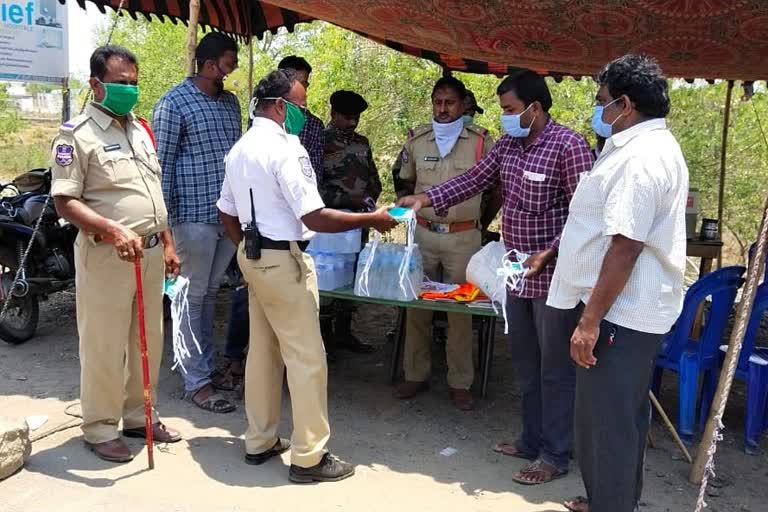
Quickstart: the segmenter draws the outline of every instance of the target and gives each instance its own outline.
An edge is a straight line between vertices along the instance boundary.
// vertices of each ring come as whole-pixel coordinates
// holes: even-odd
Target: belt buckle
[[[146,238],[146,247],[151,249],[157,246],[159,242],[159,238],[157,234],[153,234]]]
[[[445,234],[450,233],[450,224],[448,224],[432,222],[430,226],[431,227],[433,232],[441,234]]]

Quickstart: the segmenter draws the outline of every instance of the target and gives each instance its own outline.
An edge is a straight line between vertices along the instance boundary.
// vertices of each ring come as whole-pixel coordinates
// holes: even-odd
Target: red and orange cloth
[[[453,300],[459,302],[472,302],[478,300],[489,300],[478,287],[470,283],[464,283],[449,291],[425,291],[420,294],[420,299],[431,300]]]

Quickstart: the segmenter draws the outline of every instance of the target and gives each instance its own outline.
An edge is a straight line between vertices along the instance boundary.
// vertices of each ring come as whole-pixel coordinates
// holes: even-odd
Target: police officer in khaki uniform
[[[404,146],[393,173],[400,177],[402,189],[419,193],[465,172],[491,150],[493,141],[485,129],[473,124],[465,125],[462,119],[466,89],[462,82],[452,77],[444,77],[437,81],[432,91],[433,123],[418,128],[411,133]],[[481,197],[477,196],[450,209],[447,217],[438,217],[430,207],[419,211],[416,239],[422,254],[426,276],[434,281],[463,284],[468,261],[481,245],[481,222]],[[472,320],[470,315],[450,314],[448,318],[449,329],[446,346],[450,395],[456,407],[462,410],[471,410],[474,404],[469,390],[474,378],[472,351]],[[427,389],[431,367],[430,332],[432,312],[411,309],[407,314],[404,359],[405,381],[397,387],[396,397],[409,398]]]
[[[75,243],[77,321],[80,340],[82,427],[86,445],[102,459],[117,462],[128,462],[134,457],[118,433],[118,423],[123,420],[123,436],[145,437],[142,367],[139,348],[134,260],[140,258],[142,266],[148,355],[153,396],[157,385],[162,354],[163,336],[162,299],[165,274],[178,274],[179,262],[167,223],[167,215],[160,184],[160,168],[155,152],[152,134],[145,122],[130,113],[138,98],[138,70],[135,56],[122,47],[108,46],[96,49],[90,60],[91,75],[90,82],[94,99],[83,114],[62,125],[52,148],[53,195],[58,214],[81,229]],[[181,436],[161,423],[153,410],[153,435],[156,442],[177,442]]]

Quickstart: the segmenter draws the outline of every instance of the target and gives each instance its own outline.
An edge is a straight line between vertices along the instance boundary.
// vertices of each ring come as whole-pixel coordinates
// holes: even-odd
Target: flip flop
[[[549,483],[555,480],[564,477],[569,471],[558,469],[540,459],[537,459],[524,469],[512,476],[512,480],[518,484],[531,486]],[[540,475],[544,478],[537,479],[527,478],[526,475]]]
[[[501,442],[492,447],[492,451],[508,456],[530,461],[534,461],[537,457],[530,456],[524,453],[519,449],[517,441],[511,443],[505,442]]]
[[[589,512],[589,506],[587,498],[583,496],[578,496],[563,502],[562,504],[568,511],[573,512]]]

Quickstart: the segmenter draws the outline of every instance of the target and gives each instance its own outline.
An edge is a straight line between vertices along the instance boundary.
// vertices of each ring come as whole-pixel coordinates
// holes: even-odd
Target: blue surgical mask
[[[514,138],[526,138],[530,133],[532,124],[535,120],[535,116],[531,123],[526,129],[521,126],[521,116],[530,109],[533,104],[532,104],[519,114],[502,114],[501,118],[501,122],[504,132]]]
[[[462,120],[464,125],[469,125],[473,123],[474,121],[474,117],[466,114],[462,116]]]
[[[613,133],[613,125],[623,114],[618,116],[611,124],[604,122],[602,118],[604,109],[608,106],[616,102],[619,98],[618,98],[605,105],[595,105],[593,109],[593,114],[591,124],[593,131],[598,135],[607,139],[611,137]]]

